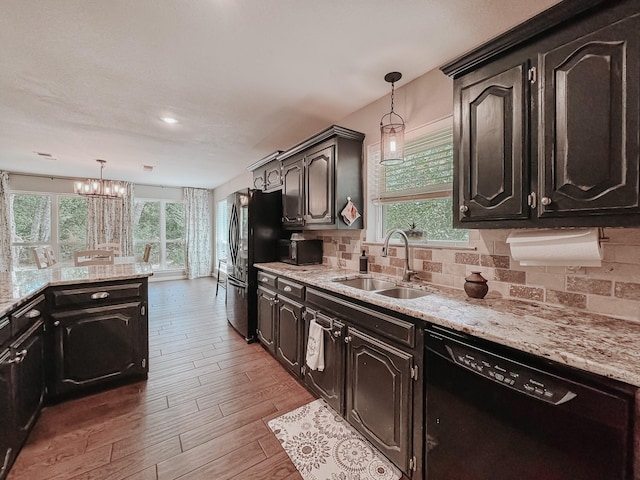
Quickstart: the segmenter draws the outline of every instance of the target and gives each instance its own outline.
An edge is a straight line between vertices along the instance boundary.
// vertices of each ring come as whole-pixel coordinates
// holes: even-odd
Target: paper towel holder
[[[541,229],[513,231],[507,238],[506,242],[510,245],[510,256],[524,266],[566,266],[599,267],[603,258],[602,243],[608,240],[601,228],[594,228],[588,229],[582,228],[570,229]]]
[[[598,234],[599,238],[598,239],[600,244],[604,243],[609,242],[610,238],[605,235],[603,227],[598,227]]]

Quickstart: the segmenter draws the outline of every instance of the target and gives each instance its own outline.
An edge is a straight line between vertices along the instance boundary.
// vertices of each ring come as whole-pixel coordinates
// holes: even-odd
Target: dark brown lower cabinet
[[[0,479],[4,479],[8,473],[9,468],[16,455],[18,446],[16,442],[16,429],[13,421],[12,406],[13,408],[11,381],[11,355],[8,348],[0,351],[0,407],[1,411],[0,418]]]
[[[257,292],[257,337],[261,344],[271,353],[275,355],[275,328],[277,311],[276,308],[276,293],[259,285]]]
[[[146,358],[147,345],[146,316],[146,305],[142,302],[132,302],[123,304],[109,305],[52,313],[54,374],[50,388],[52,395],[56,396],[76,391],[129,376],[145,376],[147,371]]]
[[[44,324],[42,318],[38,320],[16,339],[0,356],[0,479],[4,479],[8,474],[9,470],[39,415],[45,396],[44,355]]]
[[[12,352],[13,362],[12,380],[15,406],[14,414],[18,435],[21,443],[25,440],[29,432],[35,423],[45,398],[44,346],[44,325],[43,320],[39,320],[13,343],[10,348]]]
[[[306,386],[312,391],[323,398],[333,409],[342,415],[344,414],[344,394],[345,362],[344,358],[345,346],[343,333],[345,328],[342,322],[323,314],[307,308],[304,313],[305,325],[305,331],[309,332],[309,324],[313,318],[325,329],[323,333],[324,339],[324,360],[325,366],[322,371],[312,370],[305,365],[304,381]]]
[[[280,295],[278,297],[278,311],[276,323],[276,358],[287,368],[298,377],[301,375],[303,338],[303,321],[302,317],[303,309],[303,305]]]
[[[348,326],[345,340],[347,344],[346,365],[346,419],[388,458],[406,473],[410,471],[412,401],[413,395],[412,379],[413,355],[396,348],[387,343],[366,334],[356,328]]]

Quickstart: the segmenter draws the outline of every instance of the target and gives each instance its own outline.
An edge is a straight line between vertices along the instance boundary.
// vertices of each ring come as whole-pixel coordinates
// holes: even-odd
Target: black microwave
[[[279,241],[279,260],[286,263],[298,265],[321,264],[323,255],[323,241],[315,239],[313,240],[292,240],[284,239]]]

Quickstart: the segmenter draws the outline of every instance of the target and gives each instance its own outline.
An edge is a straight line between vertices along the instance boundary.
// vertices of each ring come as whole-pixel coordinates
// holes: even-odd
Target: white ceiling
[[[214,188],[241,173],[246,167],[275,150],[287,148],[390,92],[383,75],[395,70],[403,72],[402,85],[558,2],[554,0],[214,0],[2,0],[0,19],[0,169],[15,172],[94,177],[100,174],[95,158],[107,159],[104,177],[155,185]],[[160,120],[167,115],[180,121],[171,127]],[[33,152],[51,153],[57,160],[44,160]],[[145,164],[155,167],[151,173],[142,171]]]

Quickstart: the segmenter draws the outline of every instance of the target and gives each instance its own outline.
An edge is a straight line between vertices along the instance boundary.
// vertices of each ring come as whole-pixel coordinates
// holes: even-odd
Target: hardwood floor
[[[148,381],[132,384],[46,408],[11,471],[8,480],[153,479],[165,480],[174,479],[302,479],[265,422],[312,400],[312,396],[299,384],[257,343],[248,345],[226,322],[223,290],[215,297],[215,279],[202,279],[151,283],[149,289],[150,372]]]

